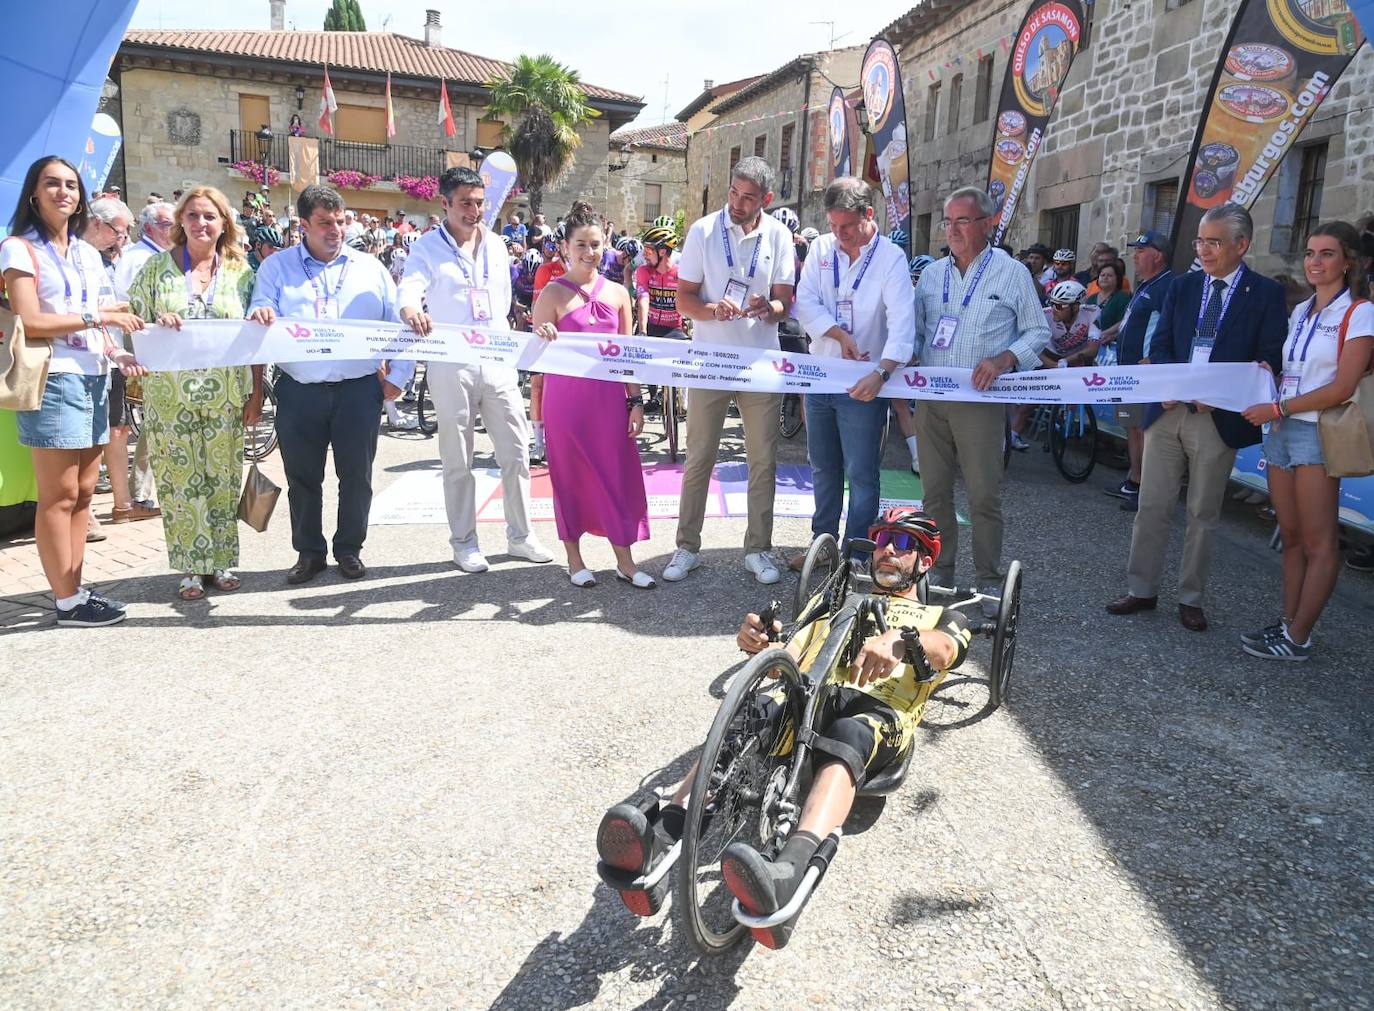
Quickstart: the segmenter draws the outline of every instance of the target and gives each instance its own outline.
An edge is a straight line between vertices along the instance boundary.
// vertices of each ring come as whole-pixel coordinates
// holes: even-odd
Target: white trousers
[[[519,391],[517,370],[506,368],[464,366],[447,363],[428,363],[426,373],[438,423],[437,435],[442,463],[446,510],[452,547],[476,546],[476,481],[473,470],[475,424],[478,414],[493,442],[496,461],[502,475],[503,501],[508,539],[517,543],[529,537],[530,473],[528,451],[528,428],[523,399]]]

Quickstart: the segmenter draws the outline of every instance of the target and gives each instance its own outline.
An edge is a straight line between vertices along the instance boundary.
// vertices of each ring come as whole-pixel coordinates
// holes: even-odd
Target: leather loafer
[[[326,568],[326,563],[323,558],[311,555],[300,554],[296,564],[287,572],[287,583],[295,585],[302,584],[311,580]]]
[[[1182,625],[1188,630],[1198,632],[1207,631],[1208,625],[1203,609],[1194,605],[1179,604],[1179,618]]]
[[[358,579],[366,575],[366,568],[359,557],[355,555],[345,555],[336,558],[336,563],[341,575],[349,579]]]
[[[1109,602],[1106,606],[1107,612],[1114,615],[1127,615],[1147,610],[1154,610],[1157,605],[1157,597],[1141,598],[1129,594]]]

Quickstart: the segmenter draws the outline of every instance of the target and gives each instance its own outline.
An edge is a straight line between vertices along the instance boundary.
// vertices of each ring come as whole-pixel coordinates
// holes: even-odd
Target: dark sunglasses
[[[871,532],[871,537],[879,549],[890,544],[896,552],[905,552],[919,548],[921,542],[909,531],[886,528]]]

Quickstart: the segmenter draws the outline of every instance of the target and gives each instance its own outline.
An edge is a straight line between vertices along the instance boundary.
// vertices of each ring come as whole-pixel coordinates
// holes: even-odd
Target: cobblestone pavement
[[[707,521],[705,565],[686,583],[642,593],[606,579],[596,590],[573,590],[560,569],[501,558],[502,531],[482,526],[494,570],[470,577],[451,567],[443,527],[374,527],[365,552],[369,578],[350,584],[332,570],[302,589],[283,584],[292,557],[284,512],[265,536],[245,532],[244,590],[191,605],[174,601],[176,578],[153,565],[113,585],[131,605],[128,623],[106,631],[57,630],[36,604],[0,616],[0,1005],[9,1008],[1122,1008],[1369,1008],[1374,1001],[1374,898],[1370,578],[1346,571],[1320,632],[1320,656],[1306,665],[1267,665],[1242,655],[1235,636],[1276,614],[1277,559],[1254,512],[1229,509],[1218,539],[1207,635],[1181,629],[1166,591],[1158,613],[1112,620],[1101,605],[1122,590],[1130,517],[1099,491],[1118,471],[1070,487],[1038,451],[1014,458],[1006,487],[1008,554],[1027,566],[1013,700],[1002,712],[984,712],[986,642],[932,704],[912,775],[901,793],[856,809],[838,859],[782,952],[747,946],[705,962],[686,949],[669,912],[635,920],[594,874],[594,832],[603,810],[644,783],[680,774],[700,746],[738,655],[730,641],[740,613],[767,600],[739,565],[743,521]],[[383,438],[376,485],[433,463],[433,441]],[[672,523],[660,522],[639,555],[656,571],[672,552]],[[777,541],[790,548],[808,539],[805,522],[780,521]],[[609,577],[610,549],[588,544],[588,562]]]

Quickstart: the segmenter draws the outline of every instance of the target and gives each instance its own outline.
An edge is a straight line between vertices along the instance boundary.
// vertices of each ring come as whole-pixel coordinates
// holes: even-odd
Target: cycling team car
[[[639,245],[644,262],[635,272],[634,285],[636,292],[636,321],[639,331],[646,336],[683,340],[688,338],[683,328],[683,318],[677,306],[678,270],[671,257],[678,243],[676,231],[671,227],[655,223],[637,240],[621,240]],[[670,461],[676,463],[679,457],[681,424],[685,417],[686,403],[685,389],[665,385],[656,395],[651,389],[648,408],[661,412]]]
[[[798,597],[804,599],[792,623],[777,621],[777,602],[743,622],[736,641],[752,658],[735,677],[709,732],[700,759],[671,796],[644,795],[610,808],[598,829],[599,874],[637,916],[658,912],[669,890],[669,873],[677,866],[674,907],[690,941],[702,954],[721,954],[749,932],[770,949],[786,944],[801,912],[837,852],[842,826],[856,796],[889,794],[900,788],[912,763],[915,733],[931,695],[965,657],[973,633],[993,637],[990,689],[993,707],[1006,699],[1014,653],[1020,594],[1020,563],[1012,562],[1005,580],[996,621],[973,624],[959,609],[984,601],[978,593],[940,606],[925,602],[930,593],[954,597],[954,591],[927,586],[926,575],[940,554],[940,534],[933,521],[913,507],[890,508],[870,529],[871,540],[852,541],[843,559],[833,536],[821,534],[810,547]],[[855,555],[871,553],[871,563],[862,567]]]

